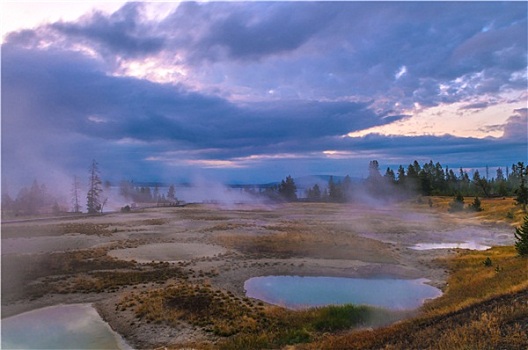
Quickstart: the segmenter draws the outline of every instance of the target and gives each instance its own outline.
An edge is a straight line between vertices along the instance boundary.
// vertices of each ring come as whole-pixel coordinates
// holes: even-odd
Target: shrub
[[[474,200],[472,204],[470,205],[470,209],[476,212],[479,212],[483,210],[481,207],[481,202],[477,195]]]
[[[455,197],[452,202],[449,203],[449,207],[448,211],[450,212],[454,212],[461,211],[464,209],[464,198],[459,192]]]

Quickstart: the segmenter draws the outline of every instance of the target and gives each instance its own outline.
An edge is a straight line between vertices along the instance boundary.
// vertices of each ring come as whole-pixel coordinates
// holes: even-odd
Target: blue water
[[[406,310],[418,308],[427,299],[435,298],[441,295],[441,290],[426,284],[427,279],[397,279],[389,278],[373,279],[325,277],[277,276],[254,277],[244,283],[247,296],[273,304],[293,309],[331,305],[341,305],[345,304],[368,305],[397,310]]]
[[[130,348],[102,319],[94,308],[88,304],[74,304],[72,305],[61,305],[39,309],[3,319],[1,323],[1,349],[115,349],[126,350]]]

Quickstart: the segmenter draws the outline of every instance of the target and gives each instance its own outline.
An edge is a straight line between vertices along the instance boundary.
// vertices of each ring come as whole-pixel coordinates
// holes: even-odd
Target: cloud
[[[401,66],[400,68],[395,75],[395,79],[397,80],[401,78],[403,75],[407,73],[407,69],[406,66]]]
[[[257,3],[250,6],[233,6],[226,4],[214,4],[212,11],[222,12],[226,15],[211,23],[206,33],[197,44],[200,48],[201,53],[211,59],[218,59],[210,55],[217,48],[226,51],[227,57],[233,59],[250,60],[259,59],[271,55],[294,51],[305,43],[329,24],[332,19],[338,14],[336,7],[331,5],[319,3],[308,3],[300,7],[290,3],[277,3],[273,4]]]
[[[201,3],[185,2],[174,6],[174,10],[160,20],[147,16],[148,4],[129,3],[111,15],[95,12],[76,22],[60,22],[10,35],[9,41],[13,43],[36,41],[72,49],[82,47],[105,57],[111,70],[117,65],[143,64],[144,60],[155,61],[159,67],[177,66],[187,72],[186,77],[179,77],[185,84],[229,96],[248,96],[266,99],[281,97],[338,99],[352,96],[365,99],[388,99],[406,108],[417,102],[425,106],[462,100],[477,93],[494,92],[509,88],[522,89],[527,79],[513,81],[512,75],[526,67],[527,36],[526,7],[524,3],[390,3],[348,2],[326,3],[257,2],[241,3]],[[441,85],[447,87],[442,94],[438,94]]]
[[[507,122],[504,126],[504,133],[503,138],[508,139],[523,141],[526,143],[528,138],[528,108],[524,108],[515,110],[515,114],[510,117]],[[528,145],[525,146],[525,152],[528,153]],[[528,154],[524,155],[528,156]]]
[[[142,9],[144,5],[141,3],[127,3],[120,9],[112,14],[107,16],[100,12],[96,12],[89,16],[85,17],[79,22],[58,22],[50,25],[50,28],[54,29],[68,37],[73,41],[87,41],[98,47],[102,51],[110,51],[115,54],[121,55],[125,57],[131,57],[144,56],[158,53],[164,47],[165,39],[159,35],[151,34],[153,30],[148,23],[142,22]]]
[[[525,156],[526,136],[521,134],[526,112],[519,111],[504,124],[486,121],[482,125],[494,124],[505,131],[502,138],[413,137],[372,135],[354,138],[342,135],[409,118],[418,105],[423,109],[457,104],[468,110],[485,110],[493,106],[512,103],[509,99],[526,90],[527,40],[526,4],[521,2],[447,3],[294,2],[182,3],[160,16],[149,16],[149,3],[130,3],[113,13],[92,12],[78,20],[44,24],[37,28],[10,33],[2,47],[2,168],[33,173],[37,167],[30,164],[55,163],[65,171],[84,168],[87,159],[95,158],[119,174],[140,173],[147,177],[177,169],[185,173],[185,168],[232,169],[263,174],[268,168],[278,172],[294,165],[306,170],[346,168],[346,161],[382,157],[390,159],[443,157],[454,162],[476,163],[482,151],[494,151],[488,158],[497,161]]]
[[[75,55],[63,56],[59,53],[19,51],[6,49],[4,57],[6,72],[4,86],[10,91],[14,85],[23,85],[22,93],[33,94],[29,104],[32,109],[42,111],[37,115],[30,116],[38,123],[95,137],[113,140],[127,138],[142,140],[175,140],[192,144],[198,147],[240,147],[246,144],[255,145],[272,142],[282,142],[288,139],[316,139],[326,136],[343,135],[351,131],[388,122],[370,110],[368,104],[351,102],[279,101],[272,103],[250,103],[240,106],[219,98],[189,91],[183,88],[165,84],[156,84],[137,79],[106,76],[87,60],[85,67]],[[9,99],[6,104],[7,118],[12,104]],[[29,66],[34,67],[30,72],[23,69]]]
[[[481,101],[483,102],[479,102],[471,103],[460,108],[461,109],[482,109],[487,107],[491,104],[490,103],[486,101]]]
[[[54,158],[58,163],[77,156],[65,156],[70,152],[87,159],[103,157],[128,157],[122,161],[150,158],[172,149],[203,150],[218,158],[193,162],[217,167],[229,163],[221,161],[233,157],[245,157],[270,151],[283,152],[282,147],[295,147],[300,150],[308,144],[316,145],[327,138],[340,137],[351,131],[386,123],[400,117],[379,115],[372,111],[368,103],[340,101],[276,101],[272,103],[255,102],[238,105],[221,98],[189,91],[184,88],[167,84],[157,84],[138,79],[109,76],[104,73],[97,61],[90,60],[81,54],[50,50],[42,51],[6,46],[3,51],[3,133],[9,135],[5,140],[5,165],[24,165],[18,160],[36,157]],[[127,155],[126,148],[135,151]],[[98,146],[88,146],[91,142]]]

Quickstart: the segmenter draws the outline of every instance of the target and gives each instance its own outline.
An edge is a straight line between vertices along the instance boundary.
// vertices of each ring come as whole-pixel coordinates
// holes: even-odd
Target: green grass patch
[[[381,310],[377,310],[371,307],[363,306],[358,306],[349,304],[342,306],[330,306],[320,309],[316,318],[313,322],[314,329],[318,331],[329,332],[339,331],[362,325],[365,325],[371,322],[374,318],[376,313],[381,313]]]

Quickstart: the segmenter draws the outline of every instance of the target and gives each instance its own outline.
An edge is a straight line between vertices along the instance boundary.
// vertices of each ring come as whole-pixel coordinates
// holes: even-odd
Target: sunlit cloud
[[[88,120],[91,122],[99,124],[102,123],[106,123],[109,121],[105,118],[97,115],[90,115],[89,117],[88,115]]]
[[[447,134],[460,137],[473,137],[477,138],[494,137],[502,137],[501,129],[486,127],[490,125],[504,125],[515,109],[523,108],[526,104],[525,100],[516,93],[509,93],[493,96],[483,96],[463,102],[443,103],[433,107],[423,107],[417,103],[414,109],[403,111],[411,117],[402,119],[389,124],[349,133],[348,137],[361,137],[371,133],[386,135],[403,135],[412,136],[429,135],[442,136]]]
[[[96,10],[111,13],[120,8],[126,1],[113,1],[104,2],[90,1],[59,1],[55,2],[47,1],[33,1],[27,2],[5,1],[0,2],[1,22],[1,33],[2,41],[7,33],[20,30],[20,29],[35,28],[44,24],[59,21],[73,21],[84,15],[88,12]]]
[[[397,73],[395,75],[395,79],[397,80],[401,78],[401,77],[407,73],[407,67],[405,66],[401,66]]]
[[[239,168],[244,167],[244,165],[239,163],[239,162],[228,160],[187,160],[183,163],[194,166],[199,166],[207,169],[208,168]]]
[[[378,152],[373,152],[369,150],[356,149],[351,151],[347,150],[326,150],[322,152],[324,158],[340,160],[364,159],[366,157],[375,157],[381,154]],[[389,159],[387,158],[391,156],[383,155],[384,159]]]
[[[175,62],[168,62],[155,58],[147,58],[143,59],[120,59],[118,63],[119,66],[113,75],[118,76],[122,76],[133,77],[147,80],[158,83],[167,83],[176,84],[185,81],[188,74],[188,71],[184,64],[179,64]],[[174,61],[180,61],[176,56]]]

